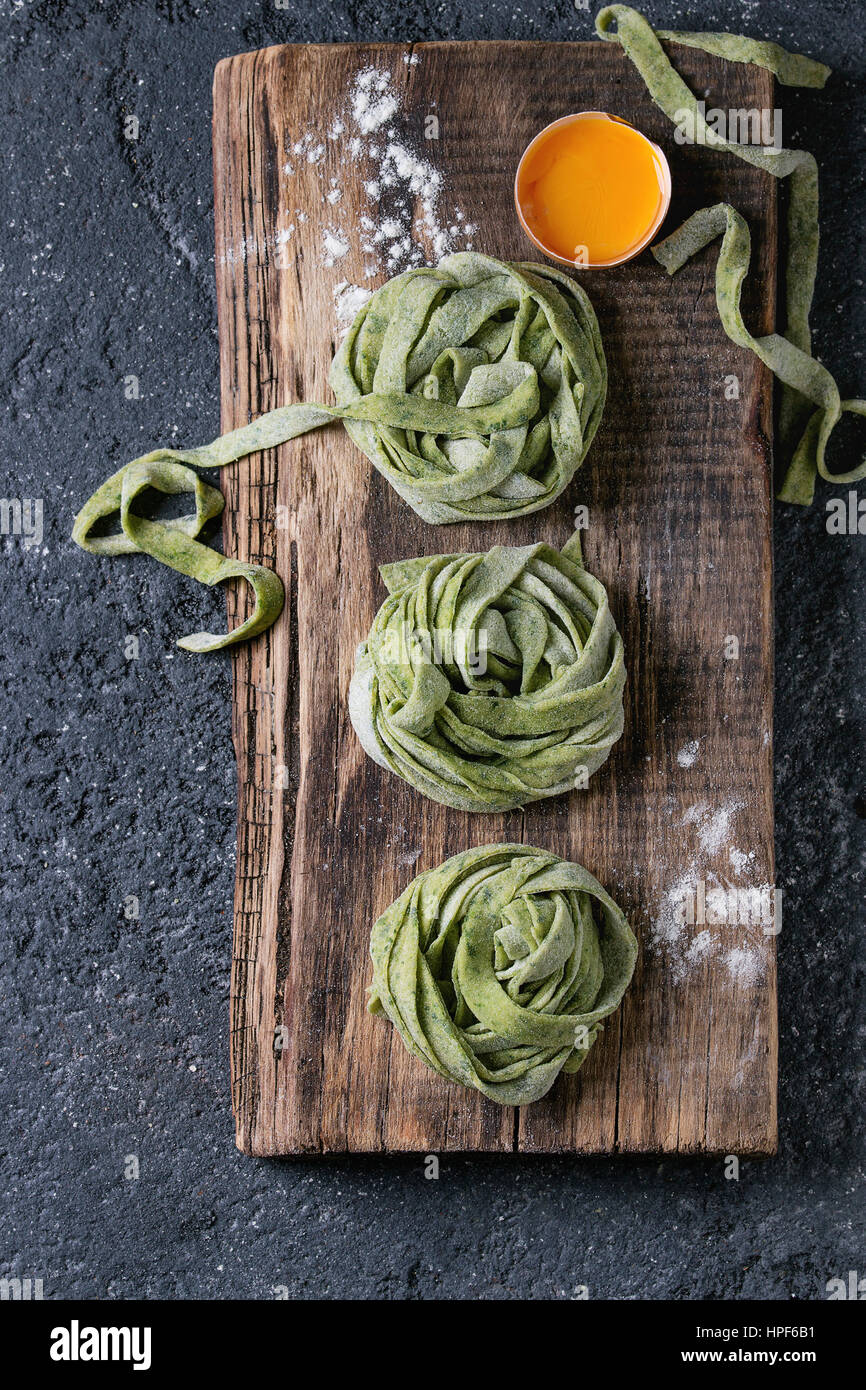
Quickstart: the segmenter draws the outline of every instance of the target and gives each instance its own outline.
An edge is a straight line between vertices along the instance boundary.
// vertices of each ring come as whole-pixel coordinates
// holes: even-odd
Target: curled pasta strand
[[[787,464],[779,499],[807,506],[813,501],[816,476],[838,483],[857,481],[866,476],[866,460],[847,473],[830,473],[825,461],[826,443],[843,412],[866,415],[866,400],[842,400],[833,377],[811,357],[810,313],[816,276],[819,244],[818,165],[809,151],[750,145],[729,140],[707,122],[697,100],[668,60],[660,40],[688,45],[736,62],[752,64],[770,70],[783,85],[822,88],[831,72],[825,65],[768,43],[736,35],[654,31],[640,12],[626,5],[610,5],[598,12],[595,23],[600,38],[619,43],[642,77],[655,104],[675,123],[687,114],[698,143],[728,151],[776,178],[790,179],[787,221],[786,332],[756,339],[747,333],[739,313],[740,290],[750,263],[749,233],[739,213],[723,204],[697,212],[652,252],[671,274],[724,230],[724,239],[716,275],[716,297],[723,326],[732,340],[751,349],[783,383],[780,417],[780,442]]]

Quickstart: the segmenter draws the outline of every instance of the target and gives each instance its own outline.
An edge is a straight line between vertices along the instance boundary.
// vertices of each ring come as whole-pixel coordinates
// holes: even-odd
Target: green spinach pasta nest
[[[476,1089],[500,1104],[521,1105],[540,1099],[550,1088],[561,1071],[576,1072],[602,1028],[601,1021],[617,1008],[633,975],[638,944],[621,910],[586,868],[521,844],[499,844],[468,850],[419,875],[375,923],[370,943],[374,972],[368,1007],[372,1013],[386,1013],[410,1051],[445,1078]]]
[[[350,718],[366,753],[433,800],[469,811],[502,811],[580,787],[605,760],[623,731],[624,654],[603,585],[584,569],[577,531],[560,553],[544,543],[521,547],[495,547],[488,552],[430,556],[382,566],[380,572],[389,593],[358,653],[349,693]]]
[[[548,506],[568,485],[586,455],[602,416],[607,386],[607,368],[595,313],[582,287],[559,270],[536,263],[509,263],[466,251],[449,256],[437,265],[407,272],[387,282],[359,312],[332,365],[330,383],[341,411],[360,406],[362,415],[342,418],[351,437],[398,493],[427,523],[510,518]]]

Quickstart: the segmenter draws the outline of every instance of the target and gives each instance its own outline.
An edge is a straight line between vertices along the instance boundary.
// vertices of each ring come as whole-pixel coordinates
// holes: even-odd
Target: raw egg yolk
[[[662,170],[653,146],[634,128],[604,115],[590,115],[564,121],[542,135],[524,158],[518,177],[517,198],[529,229],[546,249],[568,261],[598,263],[624,257],[645,237],[655,221],[663,199]]]

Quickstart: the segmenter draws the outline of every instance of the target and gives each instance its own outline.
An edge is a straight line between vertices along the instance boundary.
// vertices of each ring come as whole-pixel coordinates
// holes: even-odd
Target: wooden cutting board
[[[232,1086],[239,1147],[258,1156],[333,1151],[705,1152],[769,1155],[776,1147],[776,988],[774,938],[762,925],[679,925],[670,906],[701,886],[773,884],[772,748],[771,383],[768,372],[722,334],[713,298],[714,247],[670,281],[647,253],[623,268],[584,273],[611,367],[606,417],[584,467],[559,503],[526,519],[495,525],[426,526],[387,486],[338,425],[226,470],[225,549],[276,568],[287,585],[287,608],[271,633],[234,653],[233,727],[240,791],[231,1009]],[[281,46],[224,60],[215,71],[213,125],[223,429],[296,399],[329,400],[328,369],[339,336],[334,299],[339,282],[375,288],[388,274],[361,246],[371,167],[326,133],[347,117],[347,93],[363,68],[386,70],[402,104],[395,129],[443,174],[442,217],[458,207],[477,228],[473,246],[504,259],[538,259],[517,226],[510,188],[525,144],[548,121],[575,109],[608,109],[634,121],[669,153],[675,189],[668,230],[698,206],[728,198],[750,219],[755,255],[743,305],[753,331],[769,332],[775,315],[776,194],[773,180],[731,157],[681,145],[614,44],[476,43]],[[588,789],[507,815],[470,815],[434,805],[365,757],[348,721],[346,695],[355,652],[384,596],[377,565],[419,554],[568,538],[576,504],[588,506],[585,561],[608,588],[627,652],[626,734]],[[643,946],[632,987],[578,1076],[561,1078],[545,1100],[518,1112],[445,1082],[409,1055],[388,1024],[365,1013],[370,925],[414,875],[467,846],[521,840],[584,863],[624,906]],[[774,107],[769,76],[678,47],[671,54],[695,93],[724,108]],[[350,250],[329,266],[322,241],[328,228],[346,234]],[[308,130],[319,132],[324,152],[291,153]],[[229,593],[229,621],[246,614],[246,593]]]

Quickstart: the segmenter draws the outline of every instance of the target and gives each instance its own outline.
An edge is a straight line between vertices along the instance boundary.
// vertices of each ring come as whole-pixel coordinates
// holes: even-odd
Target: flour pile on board
[[[683,746],[677,753],[677,761],[679,766],[685,768],[689,768],[694,765],[697,760],[699,754],[700,744],[700,740],[694,740]]]
[[[682,825],[696,825],[699,845],[705,857],[717,855],[727,841],[733,817],[743,806],[742,802],[732,801],[717,808],[712,808],[702,801],[689,808],[682,819]]]
[[[456,206],[446,216],[444,178],[403,129],[401,101],[389,71],[369,66],[357,73],[347,94],[345,106],[324,135],[311,129],[293,135],[282,172],[291,185],[303,173],[315,172],[321,182],[320,201],[335,213],[323,234],[319,257],[325,267],[335,266],[355,247],[363,254],[362,274],[366,280],[435,262],[455,249],[471,250],[477,229]],[[359,168],[362,176],[362,205],[359,214],[338,218],[344,199],[342,172],[350,170],[354,184]],[[303,218],[299,207],[290,226],[278,235],[290,238]],[[437,118],[431,113],[431,132],[438,134]],[[406,56],[406,64],[415,66],[418,55]],[[344,309],[347,301],[344,293],[337,306]]]
[[[337,321],[347,329],[354,320],[360,310],[371,297],[371,290],[351,284],[345,281],[341,281],[334,287],[334,296]]]
[[[390,75],[385,70],[379,71],[370,66],[358,74],[351,94],[351,113],[356,127],[361,134],[367,135],[377,131],[397,114],[400,105],[396,96],[391,90]]]
[[[264,248],[253,236],[223,252],[223,263],[241,263],[274,249],[279,268],[290,268],[294,254],[291,242],[309,218],[301,204],[309,202],[311,175],[318,185],[317,193],[328,214],[317,255],[322,266],[338,270],[352,251],[361,251],[361,277],[368,281],[436,262],[455,250],[471,250],[477,229],[459,206],[448,207],[444,176],[422,151],[425,144],[438,137],[438,118],[432,110],[425,121],[425,136],[415,139],[406,132],[400,95],[389,71],[369,66],[355,74],[342,108],[326,130],[311,128],[291,133],[282,167],[291,209],[294,192],[298,202],[285,224],[268,237]],[[348,326],[345,314],[358,286],[350,286],[344,278],[334,292],[338,323]],[[348,173],[354,190],[360,170],[362,202],[349,213],[343,183]],[[418,56],[405,54],[404,63],[411,68],[418,64]]]
[[[326,229],[323,236],[324,254],[324,265],[330,266],[347,255],[350,249],[350,243],[338,233],[330,229]]]
[[[710,959],[721,961],[733,981],[744,986],[759,982],[766,970],[765,940],[779,929],[781,918],[781,895],[769,883],[756,883],[756,854],[729,844],[732,828],[743,802],[732,799],[715,807],[702,800],[689,807],[677,823],[693,838],[692,867],[664,889],[651,925],[648,950],[663,957],[671,978],[679,984]]]

